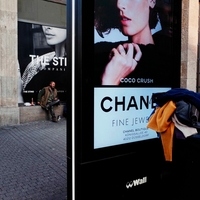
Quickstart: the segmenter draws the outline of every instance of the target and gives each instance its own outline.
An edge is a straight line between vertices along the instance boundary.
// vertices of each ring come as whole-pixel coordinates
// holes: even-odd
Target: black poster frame
[[[73,198],[73,195],[80,193],[83,180],[81,180],[83,169],[82,171],[82,166],[87,166],[88,164],[92,164],[118,157],[134,156],[138,157],[139,153],[143,154],[144,149],[153,146],[154,144],[159,146],[160,142],[159,138],[151,139],[143,141],[129,143],[105,147],[103,148],[94,149],[94,96],[93,73],[91,69],[94,65],[94,13],[93,9],[88,9],[88,2],[84,2],[81,0],[75,0],[73,1],[67,0],[67,17],[68,51],[68,66],[72,66],[68,70],[68,87],[67,108],[68,112],[67,117],[67,147],[68,169],[68,191],[69,199]],[[173,51],[171,59],[173,60],[173,66],[175,66],[173,73],[172,87],[180,87],[180,73],[181,27],[181,10],[182,0],[168,0],[174,2],[173,7],[174,16],[176,21],[176,25],[174,30],[173,45]],[[90,7],[94,6],[94,2],[90,3]]]
[[[75,16],[74,23],[75,27],[74,38],[74,61],[73,59],[75,69],[74,70],[74,85],[72,89],[74,92],[74,97],[73,102],[69,99],[74,106],[74,110],[72,110],[74,123],[75,139],[76,157],[80,163],[84,162],[88,162],[100,159],[108,158],[114,156],[127,153],[134,152],[142,146],[148,145],[149,141],[133,142],[133,143],[111,146],[103,148],[94,149],[94,120],[94,96],[93,73],[91,69],[94,65],[94,58],[93,54],[94,50],[94,29],[93,25],[94,25],[93,18],[87,16],[94,16],[93,9],[87,9],[87,5],[80,0],[76,0],[75,3]],[[174,15],[176,22],[176,26],[174,30],[173,47],[173,54],[171,58],[173,61],[173,66],[174,70],[172,74],[175,78],[171,78],[172,82],[175,81],[175,83],[172,83],[172,87],[180,87],[180,44],[181,36],[180,38],[181,30],[181,1],[174,1],[173,8]],[[68,27],[68,38],[70,38],[71,31]],[[68,26],[71,19],[68,11]]]

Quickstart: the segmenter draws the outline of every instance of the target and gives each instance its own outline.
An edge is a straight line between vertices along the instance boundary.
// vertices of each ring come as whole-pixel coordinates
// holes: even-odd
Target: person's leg
[[[55,115],[53,106],[58,105],[60,104],[60,100],[58,99],[49,103],[47,103],[46,108],[46,110],[49,110],[50,114],[52,117],[52,121],[57,122],[58,120]]]
[[[54,110],[53,106],[49,106],[49,111],[52,118],[52,120],[53,122],[57,122],[57,120]]]
[[[47,106],[47,108],[54,105],[59,105],[60,101],[59,99],[56,100],[51,102],[47,104],[46,108]]]

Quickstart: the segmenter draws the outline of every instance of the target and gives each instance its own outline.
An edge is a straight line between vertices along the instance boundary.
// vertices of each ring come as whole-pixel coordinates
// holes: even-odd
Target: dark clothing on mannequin
[[[196,106],[197,109],[200,110],[200,93],[195,92],[184,88],[174,88],[166,92],[162,93],[154,93],[152,97],[154,102],[160,106],[162,106],[167,102],[171,100],[174,101],[178,101],[183,100]]]

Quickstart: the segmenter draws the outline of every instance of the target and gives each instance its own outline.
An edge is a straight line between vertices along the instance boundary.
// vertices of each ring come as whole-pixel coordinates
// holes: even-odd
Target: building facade
[[[21,123],[20,118],[19,96],[20,92],[19,71],[19,62],[18,57],[19,53],[18,44],[20,47],[18,36],[19,22],[38,24],[48,24],[63,28],[66,28],[66,1],[62,0],[47,1],[41,0],[1,0],[0,3],[0,126],[19,124]],[[195,0],[182,0],[182,9],[181,40],[181,62],[180,87],[195,91],[199,91],[199,86],[197,73],[199,72],[198,67],[198,61],[199,55],[198,51],[199,35],[199,1]],[[45,14],[46,13],[50,13],[50,17]]]
[[[0,85],[0,126],[11,125],[16,124],[20,124],[22,115],[21,111],[19,104],[21,102],[20,98],[21,90],[19,59],[19,55],[24,54],[31,48],[27,48],[24,52],[18,51],[24,48],[24,41],[31,39],[27,38],[23,38],[23,33],[24,31],[28,32],[32,31],[31,36],[34,37],[33,31],[37,30],[37,27],[43,24],[49,25],[61,28],[66,28],[66,1],[64,0],[42,1],[44,0],[13,0],[9,1],[3,0],[0,3],[0,35],[1,33],[0,42]],[[25,23],[24,28],[20,31],[21,24]],[[31,46],[32,44],[28,42],[26,46]],[[21,39],[20,41],[19,35],[22,31]],[[31,102],[31,98],[27,101]],[[27,118],[31,115],[27,115],[26,118]],[[36,98],[33,100],[36,101]],[[39,42],[37,41],[41,47]]]

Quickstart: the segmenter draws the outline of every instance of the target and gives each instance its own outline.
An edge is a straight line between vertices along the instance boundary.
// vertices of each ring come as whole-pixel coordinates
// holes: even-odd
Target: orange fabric
[[[172,101],[168,101],[166,104],[161,107],[157,107],[155,111],[151,116],[147,125],[147,127],[152,129],[159,133],[160,133],[164,154],[166,161],[172,161],[172,154],[173,140],[174,128],[175,126],[171,118],[176,108],[176,106],[174,102]]]

